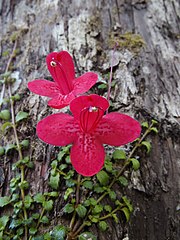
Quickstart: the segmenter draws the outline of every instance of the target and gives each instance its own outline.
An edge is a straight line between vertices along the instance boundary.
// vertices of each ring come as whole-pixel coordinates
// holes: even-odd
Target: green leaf
[[[44,201],[42,205],[43,205],[44,209],[47,211],[51,211],[53,207],[53,201],[51,200],[47,201]]]
[[[27,119],[28,115],[28,113],[26,112],[21,111],[19,112],[18,112],[15,118],[15,121],[18,122],[24,119]]]
[[[90,232],[85,232],[81,234],[80,234],[78,238],[78,240],[97,240],[97,237]]]
[[[74,189],[72,188],[68,188],[65,193],[64,196],[64,198],[65,202],[68,198],[70,194],[74,192]]]
[[[101,231],[106,231],[108,227],[107,223],[104,221],[100,221],[98,225]]]
[[[83,184],[84,187],[91,190],[93,187],[93,182],[91,181],[84,181]]]
[[[132,162],[133,168],[135,171],[139,169],[140,167],[140,163],[137,159],[133,158],[131,158],[130,161]]]
[[[126,154],[124,150],[120,149],[116,149],[113,153],[113,158],[116,159],[120,159],[118,160],[122,159],[122,160],[126,159]]]
[[[153,124],[154,125],[158,123],[158,121],[154,120],[153,118],[151,121]]]
[[[74,205],[69,203],[65,205],[64,210],[65,213],[72,213],[74,210]]]
[[[5,150],[1,145],[0,147],[0,156],[4,155],[5,151]]]
[[[10,202],[10,197],[8,196],[3,196],[5,197],[0,197],[0,207],[3,207],[9,204]]]
[[[128,208],[124,207],[125,208],[120,209],[124,214],[126,218],[127,223],[128,222],[130,218],[130,213]]]
[[[98,89],[107,89],[108,85],[103,83],[98,85]]]
[[[117,218],[117,214],[113,213],[115,214],[112,214],[112,216],[115,222],[118,223],[119,221],[118,216]]]
[[[94,215],[95,214],[100,213],[103,211],[103,206],[99,204],[95,206],[92,211]]]
[[[15,149],[16,149],[16,145],[12,144],[9,144],[5,146],[5,153],[7,154],[10,150]]]
[[[29,183],[28,182],[24,180],[24,181],[19,183],[18,185],[20,189],[28,189],[29,187]]]
[[[158,133],[158,129],[156,127],[152,127],[152,128],[149,129],[157,134]]]
[[[104,186],[108,185],[109,181],[109,176],[106,172],[102,170],[102,172],[101,170],[98,174],[97,172],[97,176],[96,174],[98,181],[99,179],[100,184]]]
[[[109,196],[112,201],[116,200],[116,193],[114,191],[110,190],[108,192]]]
[[[49,220],[47,216],[43,216],[40,221],[40,222],[44,224],[48,224],[49,222]]]
[[[45,198],[43,194],[39,193],[37,193],[34,197],[34,201],[37,203],[41,203],[45,202]]]
[[[122,199],[128,208],[131,213],[133,211],[133,207],[132,204],[131,204],[129,199],[125,196],[123,196]]]
[[[53,190],[54,189],[57,190],[59,186],[60,180],[60,176],[59,172],[56,172],[56,175],[53,176],[52,174],[50,177],[49,184]]]
[[[4,215],[4,217],[3,215],[0,219],[0,232],[4,230],[9,220],[9,216]]]
[[[141,122],[141,126],[145,128],[148,128],[149,126],[148,122],[147,121],[142,123]]]
[[[3,110],[0,112],[0,118],[4,120],[9,120],[11,116],[10,111],[7,109]]]
[[[107,172],[112,172],[113,168],[113,166],[112,162],[108,159],[106,157],[105,164],[104,165]]]
[[[107,212],[111,212],[112,211],[112,207],[109,205],[105,205],[104,208]]]
[[[125,187],[128,186],[128,181],[126,177],[122,176],[121,175],[118,179],[119,183],[123,186]]]
[[[37,228],[33,227],[32,226],[29,230],[30,235],[35,235],[37,231]]]
[[[25,208],[28,208],[26,209],[30,208],[31,204],[33,201],[32,197],[28,195],[26,195],[24,199],[24,204]]]
[[[146,147],[147,150],[147,153],[149,153],[151,149],[151,143],[148,141],[144,141],[140,144],[143,145]]]
[[[100,185],[95,185],[94,188],[94,192],[99,193],[103,193],[104,191],[103,187],[98,186]]]
[[[2,124],[1,129],[4,134],[5,130],[9,129],[9,128],[13,127],[13,124],[10,122],[4,122],[6,123]]]
[[[21,146],[23,146],[24,148],[28,148],[29,146],[29,140],[27,139],[22,141],[21,140],[21,144],[20,142]]]
[[[58,225],[60,226],[57,226],[52,230],[50,234],[51,234],[52,238],[52,239],[57,240],[64,240],[65,238],[66,232],[66,228],[64,226]]]
[[[84,218],[87,212],[87,210],[82,204],[78,204],[77,208],[75,209],[80,218]]]
[[[54,191],[52,192],[46,192],[45,191],[44,196],[55,197],[55,198],[58,197],[58,192]]]

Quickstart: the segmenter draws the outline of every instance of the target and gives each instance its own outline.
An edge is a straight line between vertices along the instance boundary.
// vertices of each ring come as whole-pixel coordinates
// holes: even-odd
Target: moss
[[[125,48],[135,53],[138,53],[143,46],[145,46],[145,42],[141,36],[142,35],[131,33],[132,32],[127,32],[123,34],[122,34],[115,32],[111,32],[110,35],[109,40],[109,44],[112,49],[116,44],[118,48]]]

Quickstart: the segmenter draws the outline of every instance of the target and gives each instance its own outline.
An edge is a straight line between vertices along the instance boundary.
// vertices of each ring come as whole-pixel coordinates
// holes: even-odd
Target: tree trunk
[[[23,138],[31,139],[31,148],[30,153],[35,164],[35,170],[28,173],[28,177],[31,181],[31,193],[42,192],[47,188],[47,178],[50,167],[50,163],[55,154],[54,148],[38,141],[35,131],[35,126],[39,120],[53,112],[58,112],[47,107],[47,99],[29,92],[27,88],[27,82],[37,78],[47,79],[49,75],[45,62],[46,55],[53,51],[68,50],[75,60],[77,75],[90,71],[96,71],[102,80],[106,80],[110,67],[112,49],[116,45],[113,79],[117,83],[111,93],[111,99],[113,103],[113,110],[119,111],[133,115],[141,121],[149,121],[155,118],[159,123],[159,133],[150,137],[152,144],[152,149],[149,155],[141,159],[141,167],[139,171],[131,173],[131,183],[126,192],[131,199],[134,207],[134,212],[129,223],[125,225],[110,222],[110,228],[104,234],[94,227],[93,231],[98,235],[98,239],[131,240],[178,240],[180,235],[179,218],[180,201],[179,203],[180,181],[180,137],[180,87],[178,66],[179,62],[179,5],[178,0],[167,1],[163,0],[112,0],[106,1],[100,0],[96,1],[92,0],[86,1],[80,0],[74,1],[66,0],[0,0],[0,38],[1,42],[0,51],[1,57],[0,70],[2,74],[5,70],[8,57],[3,54],[7,50],[11,52],[13,47],[13,34],[18,36],[17,46],[20,52],[14,60],[14,76],[18,79],[12,93],[20,93],[23,97],[20,102],[16,102],[16,111],[29,111],[30,119],[18,130]],[[0,191],[2,196],[8,194],[8,182],[13,176],[11,169],[14,160],[4,159],[4,163],[0,162],[0,169],[2,185]],[[6,137],[2,137],[1,144],[7,141]],[[2,181],[4,175],[6,182]]]

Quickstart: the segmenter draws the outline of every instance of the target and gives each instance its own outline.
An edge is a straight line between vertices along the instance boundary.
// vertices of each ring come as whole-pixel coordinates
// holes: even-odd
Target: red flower
[[[48,69],[52,76],[55,82],[48,81],[43,79],[39,79],[28,83],[28,88],[33,92],[42,96],[46,96],[52,99],[48,101],[48,105],[54,108],[60,109],[66,106],[78,95],[84,93],[90,89],[96,82],[98,77],[94,72],[88,72],[81,76],[75,79],[75,72],[74,67],[73,60],[69,53],[65,51],[58,52],[60,53],[54,52],[50,53],[46,58]]]
[[[87,96],[79,96],[70,103],[70,108],[73,114],[73,116],[63,113],[53,114],[40,121],[37,126],[37,134],[40,139],[47,143],[58,146],[64,146],[72,143],[71,153],[70,156],[72,164],[77,172],[85,176],[91,176],[99,172],[103,166],[105,155],[103,144],[107,144],[115,146],[118,146],[126,144],[136,139],[140,135],[141,129],[140,124],[135,120],[129,116],[115,112],[104,115],[105,110],[109,107],[108,101],[103,97],[94,94]]]

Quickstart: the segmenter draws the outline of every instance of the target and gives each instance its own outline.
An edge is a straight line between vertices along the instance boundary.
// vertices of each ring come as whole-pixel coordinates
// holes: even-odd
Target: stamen
[[[54,67],[57,65],[55,61],[51,61],[50,64],[53,68]]]

